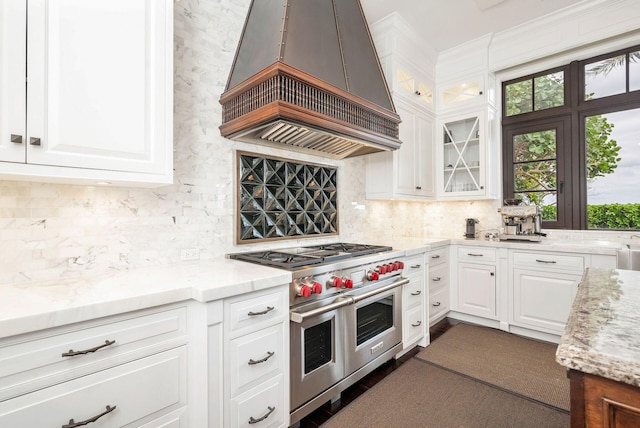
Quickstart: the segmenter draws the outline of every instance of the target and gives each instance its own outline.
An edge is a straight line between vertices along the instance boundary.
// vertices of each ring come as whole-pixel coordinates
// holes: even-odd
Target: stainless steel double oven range
[[[325,402],[339,397],[342,391],[391,358],[402,349],[402,319],[401,306],[402,286],[409,282],[402,277],[404,251],[394,251],[391,247],[345,243],[336,243],[323,245],[246,253],[229,254],[231,258],[272,266],[292,271],[294,280],[290,283],[290,312],[291,410],[290,423],[294,425]]]

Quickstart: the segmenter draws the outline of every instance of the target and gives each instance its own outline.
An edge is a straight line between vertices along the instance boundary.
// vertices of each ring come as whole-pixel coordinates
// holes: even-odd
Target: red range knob
[[[329,287],[342,288],[343,284],[343,282],[342,278],[338,277],[330,277],[332,278],[328,281],[328,285]]]
[[[392,269],[393,271],[397,271],[399,268],[399,264],[396,262],[395,261],[392,265]]]
[[[398,269],[400,270],[404,269],[404,263],[401,261],[396,262],[398,263]]]
[[[344,288],[350,289],[353,288],[353,281],[352,279],[344,278],[343,280],[343,284]]]
[[[376,267],[376,271],[381,275],[386,274],[388,270],[387,266],[385,265],[381,265]]]
[[[317,294],[321,294],[323,290],[323,288],[321,284],[317,282],[314,282],[312,285],[312,293]]]
[[[306,298],[310,296],[312,292],[311,287],[310,287],[307,285],[302,285],[298,287],[298,296],[304,297]]]
[[[374,271],[369,271],[366,276],[368,280],[373,281],[375,281],[379,279],[379,275],[378,272]]]

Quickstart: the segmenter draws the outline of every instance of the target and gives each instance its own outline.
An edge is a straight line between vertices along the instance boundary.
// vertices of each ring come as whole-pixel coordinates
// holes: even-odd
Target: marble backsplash
[[[226,140],[219,133],[221,109],[218,99],[224,88],[250,0],[222,0],[214,1],[180,0],[175,2],[174,93],[174,154],[175,176],[173,185],[151,189],[93,187],[10,181],[0,181],[0,283],[47,279],[179,262],[182,249],[198,249],[202,260],[233,252],[270,247],[284,247],[330,241],[379,241],[396,237],[463,237],[466,217],[479,218],[479,231],[499,228],[498,201],[433,202],[367,201],[364,192],[365,161],[362,157],[337,161]],[[338,166],[339,237],[317,239],[308,238],[238,246],[234,244],[235,149],[311,162]]]

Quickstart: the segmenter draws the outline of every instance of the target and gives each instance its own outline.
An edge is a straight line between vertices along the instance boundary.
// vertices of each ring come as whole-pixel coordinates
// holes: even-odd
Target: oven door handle
[[[365,299],[385,292],[394,288],[402,286],[409,283],[409,279],[404,278],[400,280],[379,288],[370,291],[357,296],[346,296],[340,297],[330,304],[305,312],[300,313],[291,311],[290,314],[290,321],[297,323],[302,323],[305,319],[320,315],[337,309],[346,306],[353,304]]]

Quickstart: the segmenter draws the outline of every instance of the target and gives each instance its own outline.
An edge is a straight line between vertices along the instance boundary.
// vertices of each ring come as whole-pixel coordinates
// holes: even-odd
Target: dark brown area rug
[[[569,427],[570,421],[568,414],[546,405],[529,400],[464,376],[459,375],[413,357],[322,425],[323,428],[361,427],[432,427],[436,428],[459,427],[495,427],[540,428]]]
[[[557,345],[545,342],[529,339],[495,329],[461,323],[450,329],[416,356],[417,358],[508,391],[569,411],[570,406],[569,381],[566,376],[566,369],[554,361]]]

